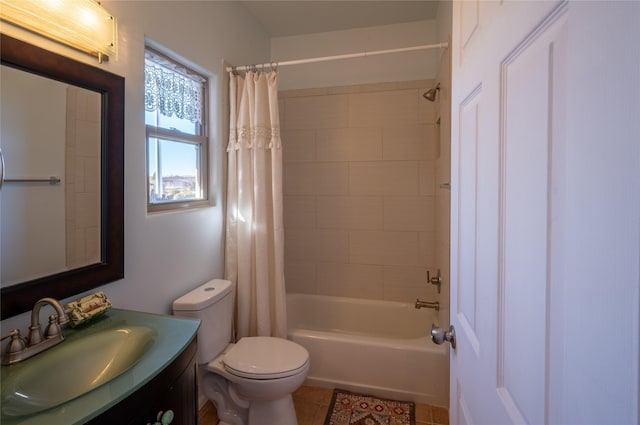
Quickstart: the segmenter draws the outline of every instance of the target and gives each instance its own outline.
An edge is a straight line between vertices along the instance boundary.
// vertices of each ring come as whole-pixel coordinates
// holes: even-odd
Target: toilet
[[[206,283],[177,299],[173,303],[173,315],[201,319],[201,325],[198,331],[198,361],[201,380],[200,387],[205,396],[214,403],[222,425],[298,425],[291,393],[303,384],[309,368],[309,354],[305,348],[289,340],[272,337],[245,337],[233,344],[234,289],[231,281],[216,279]]]

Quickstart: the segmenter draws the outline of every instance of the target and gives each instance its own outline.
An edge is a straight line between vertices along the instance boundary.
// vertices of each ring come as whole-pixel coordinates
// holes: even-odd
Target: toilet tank
[[[201,320],[201,325],[198,331],[198,364],[207,363],[219,355],[228,345],[232,340],[233,330],[234,294],[232,283],[228,280],[214,279],[198,287],[177,299],[173,303],[173,315],[193,318]]]

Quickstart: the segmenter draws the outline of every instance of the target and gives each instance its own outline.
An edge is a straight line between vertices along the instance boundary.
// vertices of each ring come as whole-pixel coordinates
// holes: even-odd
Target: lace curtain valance
[[[175,116],[181,119],[186,119],[192,122],[201,122],[202,112],[202,94],[203,88],[201,83],[168,68],[146,58],[145,63],[145,111],[154,112],[158,111],[168,117]]]

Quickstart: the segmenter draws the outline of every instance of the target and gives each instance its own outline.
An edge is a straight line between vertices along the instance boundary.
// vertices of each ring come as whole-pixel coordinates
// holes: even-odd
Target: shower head
[[[435,101],[437,93],[440,89],[440,83],[437,83],[435,86],[425,92],[423,95],[424,98],[432,102]]]

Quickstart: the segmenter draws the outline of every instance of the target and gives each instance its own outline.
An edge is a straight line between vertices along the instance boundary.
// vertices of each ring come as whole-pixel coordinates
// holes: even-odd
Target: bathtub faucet
[[[416,299],[415,306],[416,309],[425,308],[431,308],[437,311],[440,309],[439,302],[429,302],[421,301],[418,299]]]

